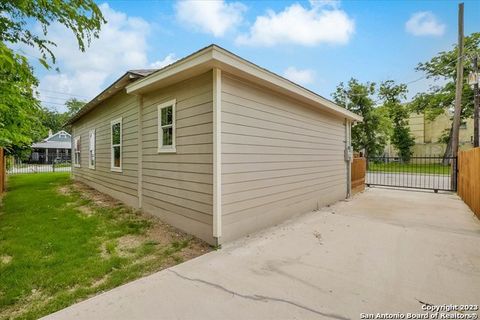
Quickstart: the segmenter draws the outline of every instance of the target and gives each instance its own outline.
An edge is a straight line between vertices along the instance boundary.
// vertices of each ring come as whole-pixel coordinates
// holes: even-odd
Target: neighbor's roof
[[[158,70],[159,69],[138,69],[136,70],[129,70],[108,87],[89,102],[82,107],[76,114],[69,119],[65,125],[68,125],[73,123],[87,113],[97,106],[100,102],[108,98],[119,91],[124,89],[127,84],[138,79],[149,75]]]
[[[61,148],[67,149],[71,149],[71,142],[69,141],[49,141],[45,142],[32,143],[32,148],[40,148],[47,149],[45,148],[52,149],[63,149]]]
[[[91,101],[66,124],[72,123],[96,106],[99,102],[126,87],[126,92],[130,94],[141,94],[185,80],[208,71],[213,68],[217,68],[291,97],[327,112],[340,117],[355,121],[362,121],[362,117],[339,106],[333,102],[289,80],[248,61],[216,45],[212,44],[159,70],[133,70],[128,72],[98,96]],[[143,75],[140,71],[146,71]]]

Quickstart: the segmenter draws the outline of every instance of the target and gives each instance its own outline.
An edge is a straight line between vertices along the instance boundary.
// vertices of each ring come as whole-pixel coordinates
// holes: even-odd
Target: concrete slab
[[[46,319],[308,319],[359,319],[360,313],[395,312],[408,312],[423,313],[420,301],[435,304],[478,304],[480,295],[480,223],[456,195],[372,188],[348,201],[343,201],[227,245],[222,249],[125,285],[50,315]]]

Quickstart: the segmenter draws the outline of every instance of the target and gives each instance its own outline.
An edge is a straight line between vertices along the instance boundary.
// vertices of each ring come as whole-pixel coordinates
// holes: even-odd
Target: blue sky
[[[352,77],[365,81],[378,82],[389,79],[407,83],[423,75],[413,70],[418,62],[427,60],[440,51],[449,50],[456,41],[457,23],[457,1],[332,1],[328,0],[302,1],[171,1],[126,1],[98,2],[109,22],[104,26],[99,39],[95,39],[86,53],[80,53],[71,34],[58,24],[50,27],[50,35],[58,45],[54,50],[57,56],[60,72],[46,71],[36,64],[35,69],[40,81],[41,100],[50,107],[63,111],[62,103],[66,98],[75,97],[87,100],[92,98],[128,69],[158,67],[171,63],[213,42],[259,65],[288,78],[328,98],[341,81],[347,81]],[[480,30],[480,1],[465,1],[465,35]],[[409,84],[409,97],[420,91],[427,89],[431,83],[428,79]]]

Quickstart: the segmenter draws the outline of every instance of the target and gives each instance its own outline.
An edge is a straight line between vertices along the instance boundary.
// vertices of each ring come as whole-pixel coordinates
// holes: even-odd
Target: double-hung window
[[[81,163],[81,138],[80,136],[74,138],[74,166],[79,167],[80,167]]]
[[[96,135],[95,133],[95,129],[93,129],[89,131],[89,168],[91,169],[95,169],[95,145],[96,143],[95,139]]]
[[[120,118],[111,122],[111,170],[121,172],[122,170],[122,119]]]
[[[158,106],[158,152],[176,152],[175,139],[175,114],[176,100],[172,100],[167,102],[163,103]]]

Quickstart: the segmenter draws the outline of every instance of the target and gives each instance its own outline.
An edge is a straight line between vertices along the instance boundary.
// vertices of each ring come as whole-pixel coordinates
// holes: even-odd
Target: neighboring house
[[[448,133],[451,128],[453,113],[448,111],[444,111],[446,112],[438,116],[433,120],[429,120],[424,114],[414,113],[410,114],[409,123],[410,131],[415,140],[415,144],[413,147],[413,156],[443,156],[447,145],[441,141],[443,135]],[[468,149],[473,148],[474,122],[472,118],[462,121],[459,133],[459,145],[460,149]],[[387,145],[386,150],[386,154],[393,156],[397,154],[392,145]]]
[[[62,162],[69,161],[71,156],[71,135],[67,132],[62,130],[54,134],[53,135],[50,129],[48,138],[44,139],[43,141],[32,144],[32,152],[30,158],[30,163],[47,164],[51,164],[55,162]]]
[[[133,70],[128,72],[90,102],[68,122],[72,125],[75,159],[73,166],[73,177],[134,207],[157,216],[167,222],[212,244],[220,244],[265,227],[273,225],[295,215],[313,210],[349,196],[349,159],[351,123],[361,121],[361,117],[302,87],[245,60],[215,45],[211,45],[160,70]]]

